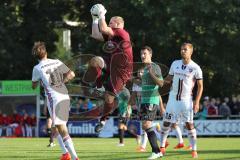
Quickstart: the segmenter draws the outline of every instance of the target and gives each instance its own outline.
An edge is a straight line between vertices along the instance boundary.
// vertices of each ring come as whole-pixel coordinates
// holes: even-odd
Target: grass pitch
[[[147,152],[143,153],[137,153],[135,149],[136,149],[136,143],[135,139],[131,138],[125,138],[125,147],[117,147],[118,139],[116,138],[73,138],[76,150],[80,159],[83,160],[146,160],[151,153],[151,149],[148,143]],[[52,148],[47,148],[48,140],[47,138],[0,138],[0,160],[58,160],[61,154],[61,151],[58,145]],[[198,138],[198,148],[199,160],[240,160],[240,138]],[[192,159],[190,151],[182,150],[174,150],[173,148],[177,142],[175,138],[169,138],[170,145],[167,149],[166,155],[161,160],[188,160]],[[187,144],[188,140],[184,139]]]

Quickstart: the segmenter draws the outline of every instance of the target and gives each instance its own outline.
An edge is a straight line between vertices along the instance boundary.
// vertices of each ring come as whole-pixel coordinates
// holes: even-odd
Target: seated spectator
[[[10,116],[5,115],[7,114],[3,114],[3,126],[5,130],[6,128],[6,136],[12,136],[12,127],[11,129],[10,125],[12,122],[12,117]]]
[[[219,109],[219,115],[221,115],[225,117],[229,117],[231,115],[231,111],[229,106],[228,106],[226,102],[223,102]]]
[[[229,106],[231,110],[231,114],[234,115],[239,115],[240,111],[240,100],[238,103],[238,100],[236,96],[232,96],[232,99],[229,105]]]
[[[226,104],[226,105],[230,106],[230,101],[229,97],[224,97],[223,103],[224,101]]]
[[[221,104],[221,100],[218,96],[216,99],[215,105],[219,108]]]
[[[20,124],[22,117],[15,109],[13,112],[13,123],[15,123]]]
[[[84,102],[82,98],[79,98],[77,103],[76,106],[76,113],[84,112],[85,111],[84,108]]]
[[[213,98],[212,98],[209,105],[208,106],[208,115],[213,116],[214,115],[218,115],[218,109],[216,105],[215,104],[216,100]]]
[[[198,115],[198,119],[201,120],[206,120],[208,115],[208,108],[206,107],[208,107],[206,103],[206,100],[204,104],[203,102],[203,105],[200,105]]]
[[[87,105],[87,110],[91,110],[93,108],[93,104],[89,98],[86,98],[84,104],[85,102],[86,107]]]

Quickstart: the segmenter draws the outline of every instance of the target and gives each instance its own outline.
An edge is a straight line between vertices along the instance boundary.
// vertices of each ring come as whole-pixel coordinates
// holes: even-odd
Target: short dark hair
[[[37,58],[39,60],[41,60],[43,57],[44,59],[44,57],[47,53],[46,49],[45,44],[44,42],[38,41],[39,42],[35,42],[33,48],[32,47],[32,52],[33,56]]]
[[[146,45],[142,47],[141,50],[146,50],[144,49],[148,50],[152,55],[152,51],[153,52],[151,47]]]

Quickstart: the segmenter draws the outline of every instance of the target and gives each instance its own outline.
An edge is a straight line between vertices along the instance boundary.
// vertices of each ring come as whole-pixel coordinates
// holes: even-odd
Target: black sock
[[[146,131],[150,144],[152,148],[152,152],[157,153],[161,152],[160,151],[158,146],[157,139],[156,135],[152,127],[146,130]]]
[[[131,135],[136,138],[137,138],[138,135],[133,131],[135,130],[131,130],[127,129],[127,133]]]
[[[124,130],[122,129],[117,130],[119,131],[119,137],[120,143],[123,143],[124,134]]]
[[[49,142],[52,143],[53,143],[53,138],[51,128],[47,128],[47,135],[50,137]]]

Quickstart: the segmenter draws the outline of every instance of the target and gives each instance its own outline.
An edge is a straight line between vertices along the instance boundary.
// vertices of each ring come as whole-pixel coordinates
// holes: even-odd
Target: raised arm
[[[100,15],[99,24],[100,32],[109,36],[113,36],[114,34],[113,30],[111,29],[113,28],[108,27],[108,26],[105,20],[105,13],[104,15],[102,14]]]
[[[92,30],[91,37],[95,39],[100,41],[104,41],[104,39],[101,32],[100,32],[98,24],[99,18],[96,16],[92,15],[93,22],[92,23]]]

